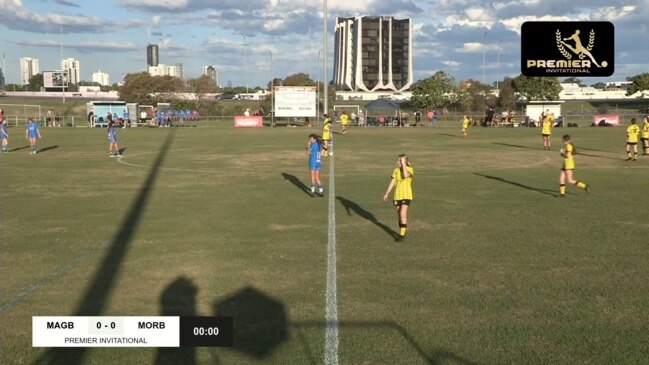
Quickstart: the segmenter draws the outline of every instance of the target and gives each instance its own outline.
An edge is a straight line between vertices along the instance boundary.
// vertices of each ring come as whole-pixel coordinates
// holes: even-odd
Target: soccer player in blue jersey
[[[34,121],[33,117],[29,117],[26,130],[26,139],[28,139],[31,147],[30,155],[35,155],[37,152],[36,146],[36,142],[37,138],[42,138],[39,127],[38,123]]]
[[[322,197],[324,196],[323,185],[320,180],[320,171],[322,167],[322,162],[321,158],[322,154],[322,149],[321,142],[318,136],[314,134],[309,135],[307,151],[308,156],[308,162],[310,174],[311,182],[311,196],[314,197],[318,195]],[[316,185],[318,189],[316,193],[316,191]]]
[[[9,139],[8,128],[8,124],[6,119],[2,116],[0,116],[1,123],[0,126],[0,139],[2,139],[2,149],[4,154],[9,153],[8,150]]]
[[[110,157],[115,157],[122,156],[119,154],[119,150],[117,142],[117,133],[115,123],[114,121],[110,121],[108,127],[108,131],[109,151]],[[113,151],[114,148],[114,153]]]

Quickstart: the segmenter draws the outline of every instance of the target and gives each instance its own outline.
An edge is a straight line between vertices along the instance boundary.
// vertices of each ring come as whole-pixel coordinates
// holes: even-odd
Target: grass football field
[[[229,127],[118,130],[123,158],[108,158],[106,129],[44,129],[37,156],[29,156],[23,129],[10,128],[12,153],[0,156],[2,290],[0,300],[1,364],[162,364],[321,363],[325,362],[325,320],[327,276],[331,271],[331,247],[335,241],[338,353],[340,364],[516,364],[643,363],[649,358],[649,232],[648,207],[649,157],[639,156],[638,162],[624,162],[624,128],[555,128],[552,151],[543,151],[538,128],[471,128],[468,138],[460,138],[459,124],[429,128],[354,128],[346,135],[334,134],[334,158],[324,160],[325,198],[309,198],[306,141],[313,129],[295,128],[234,129]],[[233,315],[235,334],[233,348],[32,348],[31,316],[74,316]],[[394,208],[382,198],[399,153],[408,153],[414,168],[414,199],[409,212],[408,237],[403,243],[393,240],[398,227]],[[570,185],[566,199],[557,198],[561,134],[570,133],[577,149],[575,177],[592,185],[591,194]],[[335,191],[330,195],[330,161],[334,162]]]

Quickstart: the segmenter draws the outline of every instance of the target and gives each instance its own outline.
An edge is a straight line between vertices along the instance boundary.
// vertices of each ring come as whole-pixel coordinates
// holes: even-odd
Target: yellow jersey
[[[643,123],[642,134],[642,138],[649,139],[649,120],[645,120],[644,125]]]
[[[462,129],[467,129],[469,126],[470,122],[468,118],[466,117],[464,117],[462,121]]]
[[[349,116],[346,114],[342,114],[340,118],[341,124],[346,125],[349,123]]]
[[[325,118],[323,128],[323,137],[322,135],[323,140],[330,140],[331,138],[331,133],[330,135],[331,129],[331,119],[329,118]]]
[[[573,145],[572,142],[568,142],[562,150],[562,155],[564,159],[563,162],[563,167],[561,167],[565,170],[571,170],[575,168],[574,157],[575,150]]]
[[[406,169],[410,175],[408,178],[404,178],[402,171],[399,167],[395,168],[392,174],[391,178],[395,180],[396,184],[395,187],[394,200],[413,200],[412,183],[412,179],[414,175],[414,170],[411,166],[407,166]]]
[[[545,135],[551,135],[552,126],[553,126],[554,119],[551,115],[547,115],[542,122],[542,134]]]
[[[640,129],[638,125],[634,124],[632,124],[626,129],[627,135],[627,143],[637,143],[638,141],[638,137],[640,133]]]

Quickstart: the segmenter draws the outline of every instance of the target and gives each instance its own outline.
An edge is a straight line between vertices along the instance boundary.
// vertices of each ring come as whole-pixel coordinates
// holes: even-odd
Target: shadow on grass
[[[123,155],[124,151],[128,148],[125,147],[124,148],[120,148],[118,151],[119,155]]]
[[[172,129],[168,134],[146,180],[143,184],[137,197],[132,204],[129,212],[123,219],[120,225],[120,229],[115,235],[109,247],[107,252],[93,276],[89,286],[86,290],[73,316],[100,316],[108,304],[117,279],[120,272],[122,263],[130,247],[132,240],[153,188],[159,171],[173,140],[174,133]],[[36,360],[35,364],[82,364],[88,348],[53,348]]]
[[[472,365],[476,363],[460,357],[449,351],[442,350],[438,350],[428,353],[405,328],[397,323],[390,321],[342,321],[337,323],[339,328],[345,330],[362,329],[373,329],[390,330],[395,331],[407,342],[410,347],[414,349],[426,364],[449,364]],[[302,342],[306,342],[300,331],[301,329],[322,328],[326,328],[326,322],[320,321],[305,321],[291,323],[291,327],[296,329],[298,333],[297,337],[301,339]],[[307,346],[306,351],[308,351],[310,359],[315,359],[313,353],[321,351],[321,349],[314,349],[308,348],[308,344],[303,344],[303,348]],[[315,360],[311,363],[317,363]]]
[[[162,310],[160,316],[197,316],[196,300],[198,289],[191,279],[184,277],[180,277],[166,287],[160,297],[160,302]],[[156,365],[168,365],[183,364],[192,365],[196,364],[196,349],[192,347],[176,347],[174,348],[162,348],[158,349],[154,363]]]
[[[9,152],[12,152],[21,150],[26,149],[30,147],[31,146],[27,145],[25,146],[19,147],[9,150]]]
[[[38,153],[41,153],[58,148],[58,145],[55,145],[46,147],[43,148],[38,150]]]
[[[310,190],[300,179],[293,175],[285,173],[281,173],[283,178],[291,183],[308,195],[311,196],[311,194]]]
[[[213,316],[233,317],[233,349],[258,359],[264,359],[269,355],[282,343],[288,338],[288,327],[286,310],[284,304],[253,287],[245,287],[237,292],[213,304]]]
[[[553,190],[536,188],[502,178],[488,175],[484,175],[479,173],[474,173],[474,175],[485,177],[485,178],[502,182],[519,187],[524,189],[533,191],[548,195],[555,197],[559,196],[553,192],[556,192]]]
[[[369,221],[375,225],[382,229],[395,240],[399,238],[399,234],[398,233],[376,219],[376,217],[370,212],[365,210],[361,206],[354,202],[345,198],[340,196],[335,197],[342,203],[346,210],[347,214],[351,216],[352,211],[361,217]]]
[[[513,147],[527,149],[537,150],[541,150],[543,149],[534,147],[518,145],[513,144],[501,143],[494,142],[491,144],[505,146],[509,147]]]
[[[445,133],[434,133],[437,135],[449,137],[461,139],[463,139],[464,138],[460,135],[456,135]]]

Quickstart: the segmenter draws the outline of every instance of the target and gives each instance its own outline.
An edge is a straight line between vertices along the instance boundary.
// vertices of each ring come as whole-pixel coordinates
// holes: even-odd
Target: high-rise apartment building
[[[209,65],[203,67],[203,74],[204,76],[208,76],[210,79],[214,81],[217,86],[220,86],[218,80],[218,72],[215,66]]]
[[[61,71],[67,71],[68,78],[67,83],[69,86],[70,84],[74,85],[78,84],[80,80],[80,65],[79,61],[73,58],[69,58],[61,60]]]
[[[21,85],[28,85],[30,78],[36,75],[40,72],[39,67],[39,60],[35,58],[24,57],[20,58],[21,81]]]
[[[92,82],[94,82],[98,83],[103,86],[109,86],[110,84],[109,78],[109,74],[101,71],[100,69],[99,71],[92,73]]]
[[[181,78],[183,78],[183,67],[182,63],[178,63],[180,64],[172,65],[159,64],[156,66],[147,66],[147,72],[152,76],[171,76]]]
[[[159,56],[158,45],[156,44],[148,44],[147,47],[147,66],[158,66],[159,64]]]
[[[400,20],[389,17],[377,17],[361,16],[349,18],[337,18],[335,32],[334,79],[336,85],[352,91],[377,91],[381,90],[404,91],[410,88],[414,79],[412,69],[412,46],[411,19]]]

